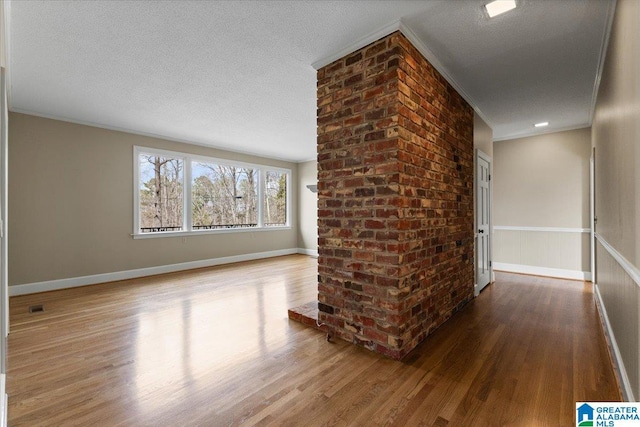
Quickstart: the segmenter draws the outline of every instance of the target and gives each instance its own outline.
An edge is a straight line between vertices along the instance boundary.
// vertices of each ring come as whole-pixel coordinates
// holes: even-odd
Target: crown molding
[[[312,67],[317,70],[370,44],[396,31],[400,31],[428,61],[445,79],[465,100],[488,126],[492,128],[491,122],[482,112],[479,108],[477,103],[453,77],[444,65],[440,62],[436,56],[416,34],[414,31],[401,20],[397,20],[369,34],[346,46],[334,53],[318,60],[312,63]]]
[[[318,70],[323,67],[368,45],[400,29],[400,21],[397,20],[367,35],[348,45],[336,52],[320,59],[311,64],[314,69]]]
[[[589,126],[591,126],[593,122],[599,89],[606,58],[609,42],[610,35],[613,25],[613,21],[617,4],[617,0],[612,0],[609,5],[607,12],[607,16],[605,26],[605,30],[600,48],[600,53],[598,66],[592,94],[589,118]]]
[[[400,22],[399,29],[402,33],[427,60],[470,105],[476,113],[489,127],[493,129],[491,122],[482,112],[479,108],[478,104],[464,88],[456,81],[448,70],[439,60],[436,56],[408,25],[401,21]]]
[[[547,134],[557,133],[588,128],[590,127],[590,124],[580,124],[572,126],[567,126],[559,128],[550,128],[542,131],[540,130],[532,130],[532,131],[520,134],[497,138],[492,141],[496,142],[505,141],[539,136]]]
[[[9,113],[15,113],[68,123],[100,129],[112,131],[161,140],[197,146],[221,151],[233,154],[248,155],[262,159],[286,162],[294,164],[299,162],[298,160],[266,155],[247,150],[240,150],[235,148],[194,140],[184,139],[177,137],[150,132],[140,131],[122,127],[107,125],[100,123],[88,121],[72,119],[67,117],[32,111],[27,109],[13,108],[9,108]]]

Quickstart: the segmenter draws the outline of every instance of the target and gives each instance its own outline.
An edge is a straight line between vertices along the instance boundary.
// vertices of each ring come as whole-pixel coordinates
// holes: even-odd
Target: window
[[[265,226],[282,226],[287,224],[287,174],[283,172],[273,171],[266,171],[265,176],[264,206],[265,212]]]
[[[138,157],[140,174],[139,203],[140,221],[139,226],[142,233],[151,232],[174,231],[183,229],[183,180],[184,160],[177,158],[143,153]]]
[[[257,173],[255,169],[200,162],[193,162],[192,167],[192,217],[193,229],[211,229],[245,227],[257,227]]]
[[[289,201],[290,170],[229,161],[141,147],[134,147],[135,178],[134,237],[156,237],[166,235],[214,233],[224,231],[263,230],[289,226]]]

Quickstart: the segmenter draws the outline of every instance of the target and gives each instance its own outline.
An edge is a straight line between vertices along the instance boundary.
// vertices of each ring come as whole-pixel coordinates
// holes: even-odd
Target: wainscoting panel
[[[533,274],[548,275],[575,279],[590,280],[590,252],[589,229],[571,228],[494,226],[494,268],[517,272],[528,272]]]
[[[640,329],[639,320],[640,298],[640,281],[637,269],[619,254],[603,239],[598,236],[596,246],[597,277],[596,298],[600,306],[606,332],[613,350],[614,359],[621,377],[622,385],[626,400],[636,400],[640,395]]]

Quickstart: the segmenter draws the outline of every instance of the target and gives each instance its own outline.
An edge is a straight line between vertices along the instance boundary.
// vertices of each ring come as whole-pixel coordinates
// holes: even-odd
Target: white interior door
[[[490,224],[491,214],[490,181],[491,159],[481,151],[477,151],[476,160],[476,235],[476,285],[475,294],[478,295],[481,290],[491,282],[491,267]]]

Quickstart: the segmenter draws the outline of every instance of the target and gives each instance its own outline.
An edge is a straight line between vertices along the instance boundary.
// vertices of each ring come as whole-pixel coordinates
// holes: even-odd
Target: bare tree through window
[[[258,165],[236,164],[225,160],[135,146],[134,153],[135,174],[138,178],[136,185],[134,239],[137,234],[173,232],[192,233],[210,230],[262,227],[283,227],[289,224],[289,195],[290,171]]]
[[[184,163],[182,159],[153,155],[141,154],[139,158],[140,184],[139,193],[140,213],[139,218],[141,232],[175,231],[182,229],[183,221],[183,181]]]
[[[287,175],[285,172],[273,171],[266,171],[265,176],[264,213],[264,226],[282,226],[287,224],[287,210],[286,206],[287,196]]]
[[[194,229],[234,228],[239,227],[257,227],[257,173],[255,169],[209,163],[195,162],[193,166],[192,199],[192,220]]]

